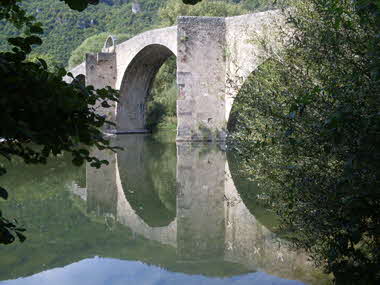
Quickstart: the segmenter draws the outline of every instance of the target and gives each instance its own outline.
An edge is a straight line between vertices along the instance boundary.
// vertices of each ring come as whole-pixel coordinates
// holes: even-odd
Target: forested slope
[[[129,36],[160,26],[167,26],[175,23],[170,18],[174,19],[181,14],[219,16],[241,14],[250,11],[271,6],[267,4],[271,0],[223,0],[219,1],[207,0],[195,6],[186,6],[179,0],[101,0],[99,4],[94,6],[90,5],[85,11],[79,12],[70,9],[63,2],[55,0],[23,0],[22,4],[31,16],[32,15],[41,23],[44,29],[43,44],[34,49],[34,55],[42,57],[50,63],[57,63],[64,66],[68,66],[68,61],[72,53],[83,41],[92,36],[103,33],[122,34]],[[0,22],[0,49],[7,48],[7,37],[17,33],[15,28],[8,23]],[[139,13],[133,13],[132,8],[133,2],[140,5]]]
[[[41,22],[44,29],[43,42],[41,46],[35,48],[34,52],[40,55],[51,55],[58,64],[66,65],[72,51],[90,36],[104,32],[135,34],[151,28],[157,21],[157,11],[161,5],[167,1],[146,0],[140,1],[141,5],[141,12],[136,14],[132,13],[132,1],[128,0],[104,0],[95,6],[89,6],[84,12],[78,12],[70,9],[62,2],[55,0],[30,0],[22,2],[28,12]],[[5,48],[7,44],[7,36],[16,34],[16,29],[9,24],[0,23],[0,35],[1,49]]]

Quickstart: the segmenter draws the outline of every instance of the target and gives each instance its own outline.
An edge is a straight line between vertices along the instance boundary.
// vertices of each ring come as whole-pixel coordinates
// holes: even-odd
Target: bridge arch
[[[226,65],[226,122],[229,122],[232,109],[234,102],[240,91],[246,87],[250,80],[254,80],[254,74],[260,66],[275,54],[285,47],[286,40],[283,36],[283,32],[281,29],[285,24],[281,11],[277,10],[271,10],[269,11],[239,16],[229,17],[225,18],[226,24],[226,52],[227,56]]]
[[[101,53],[87,55],[85,63],[73,69],[75,74],[78,69],[85,68],[86,84],[99,88],[107,86],[120,90],[121,96],[117,106],[107,113],[116,124],[118,133],[129,132],[136,130],[145,130],[145,103],[157,71],[166,59],[174,54],[177,58],[177,81],[178,91],[176,104],[177,108],[177,141],[224,141],[227,136],[227,124],[235,97],[250,74],[256,70],[268,57],[268,50],[263,47],[260,40],[264,38],[269,48],[269,54],[282,48],[287,39],[286,34],[277,33],[277,28],[284,28],[284,20],[280,11],[275,10],[246,15],[224,18],[202,17],[179,17],[177,26],[147,31],[119,44],[115,38],[111,36],[107,39]]]
[[[177,30],[175,26],[167,28],[150,31],[139,35],[121,44],[116,47],[117,59],[117,67],[118,73],[117,77],[116,88],[120,90],[120,97],[116,112],[116,121],[118,132],[120,133],[137,130],[145,130],[146,116],[146,108],[145,104],[156,74],[164,62],[170,57],[177,54]]]
[[[146,117],[146,101],[156,74],[161,66],[168,58],[175,54],[169,49],[163,45],[153,44],[145,47],[137,54],[126,69],[122,82],[120,90],[121,95],[117,110],[117,124],[119,131],[130,130],[141,130],[145,129]]]

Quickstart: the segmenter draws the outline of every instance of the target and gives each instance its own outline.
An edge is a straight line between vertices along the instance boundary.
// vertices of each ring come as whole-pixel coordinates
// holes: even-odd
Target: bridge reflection
[[[162,144],[153,140],[148,136],[125,136],[116,138],[116,143],[126,149],[116,154],[111,152],[96,153],[97,156],[110,162],[110,166],[99,169],[87,167],[87,208],[88,212],[111,217],[119,223],[129,227],[132,231],[149,239],[175,248],[177,262],[198,265],[205,262],[218,264],[229,263],[241,264],[243,271],[262,271],[284,278],[301,280],[313,284],[319,284],[315,278],[314,271],[305,254],[291,250],[287,242],[279,238],[257,219],[245,205],[231,175],[226,153],[222,146],[190,143]]]

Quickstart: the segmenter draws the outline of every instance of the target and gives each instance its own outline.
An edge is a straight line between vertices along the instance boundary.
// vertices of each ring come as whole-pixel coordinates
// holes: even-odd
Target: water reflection
[[[174,273],[155,266],[150,266],[140,262],[127,261],[111,259],[97,258],[86,259],[63,268],[59,268],[51,270],[26,278],[20,278],[16,280],[1,282],[4,285],[51,285],[49,284],[60,285],[76,284],[87,285],[132,284],[155,285],[155,284],[166,285],[174,285],[178,284],[195,285],[225,285],[229,284],[242,285],[248,284],[255,285],[303,285],[301,282],[287,280],[272,276],[262,272],[248,274],[240,276],[224,278],[210,278],[200,275],[189,275],[181,273]]]
[[[74,173],[70,164],[64,164],[69,175],[61,175],[62,169],[48,166],[56,171],[49,176],[54,178],[54,191],[47,190],[46,199],[29,197],[24,186],[20,187],[24,208],[20,209],[10,203],[10,208],[14,208],[13,216],[18,217],[17,211],[30,218],[28,225],[36,224],[30,232],[30,237],[24,245],[15,244],[0,250],[0,254],[8,258],[0,260],[0,280],[13,279],[0,284],[77,284],[93,280],[92,284],[118,284],[128,281],[132,284],[284,284],[325,284],[325,280],[309,264],[305,255],[291,251],[286,241],[281,240],[268,229],[270,225],[267,212],[256,205],[250,191],[251,184],[244,183],[237,174],[238,163],[228,156],[223,146],[216,145],[163,143],[148,136],[122,136],[116,138],[114,143],[123,146],[126,150],[116,154],[108,151],[94,153],[97,157],[110,161],[109,166],[98,169],[87,167],[85,180]],[[95,258],[93,256],[112,257],[113,259]],[[38,222],[49,225],[42,228]],[[36,184],[33,188],[40,188],[42,184]],[[58,191],[60,187],[71,191]]]
[[[306,255],[291,251],[286,241],[281,240],[253,216],[242,200],[231,176],[226,154],[222,146],[188,143],[176,143],[176,160],[172,159],[175,145],[165,145],[152,141],[150,137],[136,136],[118,138],[117,143],[127,150],[118,154],[106,153],[102,158],[111,161],[110,167],[99,169],[87,168],[88,196],[87,206],[90,211],[97,211],[105,205],[109,205],[106,214],[114,216],[118,222],[128,227],[134,232],[146,238],[176,247],[177,262],[199,267],[199,274],[207,274],[207,268],[211,266],[219,266],[227,268],[226,275],[230,274],[226,264],[239,264],[240,272],[264,271],[277,276],[289,279],[296,279],[311,283],[316,282],[311,265],[308,262]],[[162,178],[165,183],[158,184],[151,181]],[[166,189],[165,196],[159,193]],[[135,151],[128,152],[128,148]],[[156,168],[150,164],[157,164]]]

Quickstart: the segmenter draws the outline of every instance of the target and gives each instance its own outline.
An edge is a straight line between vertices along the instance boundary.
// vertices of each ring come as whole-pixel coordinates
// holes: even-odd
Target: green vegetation
[[[279,216],[282,229],[297,246],[305,249],[318,265],[322,265],[326,271],[334,273],[336,284],[377,284],[380,280],[380,243],[379,236],[380,194],[379,190],[380,152],[378,138],[380,127],[379,109],[380,103],[380,54],[379,49],[380,5],[372,1],[313,0],[303,1],[286,1],[295,9],[283,11],[292,29],[288,48],[281,53],[272,54],[268,49],[270,59],[257,70],[241,89],[233,108],[230,129],[235,131],[230,140],[245,162],[245,174],[255,181],[263,203],[273,207]]]
[[[264,0],[237,0],[233,2],[240,3],[242,3],[245,8],[250,10],[261,11],[267,10],[270,9],[274,9],[278,7],[280,5],[277,3],[282,1]]]
[[[204,1],[198,5],[190,6],[182,4],[180,0],[139,0],[141,11],[135,15],[132,11],[132,1],[108,0],[101,0],[99,4],[94,6],[91,5],[81,12],[76,9],[70,9],[63,1],[53,0],[30,0],[22,2],[22,7],[42,25],[44,32],[41,36],[43,43],[39,46],[34,48],[33,53],[51,56],[54,62],[62,66],[66,66],[75,49],[83,43],[86,39],[103,33],[110,34],[125,34],[129,37],[150,29],[160,26],[175,24],[175,17],[179,15],[224,16],[243,14],[256,9],[261,9],[267,5],[265,0],[227,1]],[[20,31],[7,21],[1,21],[0,26],[0,49],[11,48],[7,41],[7,37],[19,35]],[[76,1],[81,4],[87,1]],[[82,10],[84,6],[79,9]]]
[[[103,33],[97,34],[88,38],[85,40],[72,52],[68,62],[68,69],[71,69],[76,66],[83,62],[85,59],[85,54],[88,53],[92,53],[101,51],[106,40],[110,34],[105,32]],[[112,35],[117,39],[117,43],[120,43],[130,38],[130,36],[126,34],[114,34],[116,35]]]
[[[202,16],[223,17],[240,15],[249,13],[249,10],[244,8],[244,6],[239,4],[234,4],[233,1],[219,1],[205,0],[197,5],[193,6],[186,5],[176,0],[167,0],[167,4],[161,8],[159,12],[159,16],[161,21],[160,24],[166,26],[175,25],[178,16]]]
[[[106,108],[110,107],[108,102],[117,101],[117,92],[109,88],[95,91],[91,86],[85,87],[75,78],[70,85],[61,80],[67,74],[64,69],[58,68],[53,71],[49,70],[46,62],[41,58],[35,60],[26,58],[31,56],[32,47],[43,44],[40,35],[44,32],[40,24],[35,22],[33,17],[27,16],[25,12],[19,5],[18,1],[13,0],[0,2],[0,19],[17,28],[24,35],[9,38],[7,43],[13,47],[9,52],[0,51],[0,87],[2,91],[0,99],[0,123],[0,156],[9,160],[17,158],[21,159],[26,163],[45,164],[49,156],[57,156],[64,151],[72,154],[74,165],[80,165],[86,161],[97,167],[107,163],[90,155],[86,147],[93,146],[103,149],[115,150],[103,136],[100,128],[104,125],[112,123],[97,113],[95,106],[99,104]],[[16,235],[20,241],[24,241],[23,229],[3,217],[0,211],[0,243],[8,244],[14,242]],[[7,190],[0,186],[0,198],[8,199]],[[4,165],[0,162],[0,176],[6,173]],[[75,5],[81,2],[88,2],[84,1],[75,1]],[[70,4],[74,0],[66,0]]]
[[[157,74],[153,84],[149,98],[147,100],[147,129],[154,131],[158,129],[163,129],[176,130],[176,102],[177,96],[176,73],[176,56],[171,56],[161,67]]]
[[[67,63],[73,51],[86,39],[92,36],[103,33],[114,34],[121,34],[134,35],[150,28],[157,22],[157,17],[156,12],[162,3],[161,1],[151,0],[141,1],[142,12],[137,14],[132,14],[131,1],[100,1],[99,5],[91,6],[81,12],[71,9],[64,3],[57,0],[48,0],[42,1],[36,0],[22,1],[23,8],[38,21],[43,25],[44,32],[41,36],[43,42],[40,46],[35,48],[33,52],[40,54],[47,54],[53,57],[61,66],[67,66]],[[6,39],[10,36],[18,35],[19,31],[8,22],[0,22],[0,50],[9,47]]]

